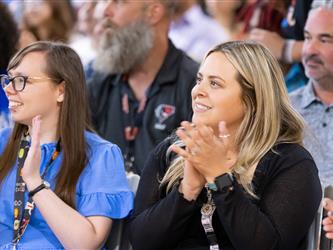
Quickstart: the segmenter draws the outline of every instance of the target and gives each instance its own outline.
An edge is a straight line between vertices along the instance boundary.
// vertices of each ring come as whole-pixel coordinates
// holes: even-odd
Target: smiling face
[[[27,125],[31,125],[32,118],[40,114],[44,123],[57,124],[60,110],[60,105],[63,100],[63,84],[56,85],[49,79],[45,72],[43,65],[47,64],[45,57],[45,53],[37,52],[31,52],[25,56],[17,67],[10,70],[8,74],[12,77],[20,75],[30,77],[37,77],[41,79],[28,79],[25,87],[23,91],[19,92],[14,91],[11,83],[5,89],[6,96],[9,100],[9,108],[11,112],[12,118],[15,122]]]
[[[320,8],[311,11],[310,13],[304,29],[304,34],[305,38],[303,48],[302,57],[302,61],[305,68],[305,72],[307,76],[311,79],[316,82],[325,81],[332,82],[333,78],[333,25],[332,27],[333,19],[333,10],[331,9]]]
[[[232,134],[236,131],[243,119],[245,110],[245,107],[241,99],[242,92],[241,87],[236,78],[238,73],[231,63],[228,60],[223,53],[217,52],[213,52],[204,60],[199,70],[197,77],[197,82],[195,86],[192,90],[192,102],[193,114],[192,121],[196,124],[204,124],[213,128],[216,134],[218,134],[218,125],[220,121],[225,121],[228,129]]]

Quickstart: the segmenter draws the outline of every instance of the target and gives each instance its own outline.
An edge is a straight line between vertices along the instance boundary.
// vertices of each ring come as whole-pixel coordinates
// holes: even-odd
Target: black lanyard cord
[[[22,137],[18,154],[18,163],[16,175],[16,180],[14,198],[14,223],[13,227],[14,231],[12,243],[14,244],[14,246],[18,243],[25,231],[30,221],[31,215],[33,210],[35,206],[31,196],[28,200],[24,207],[25,196],[24,196],[26,189],[26,185],[22,177],[21,172],[29,150],[31,140],[29,134],[23,134]],[[44,179],[47,172],[51,165],[57,157],[61,151],[60,138],[57,143],[56,148],[46,166],[42,174],[42,179]]]

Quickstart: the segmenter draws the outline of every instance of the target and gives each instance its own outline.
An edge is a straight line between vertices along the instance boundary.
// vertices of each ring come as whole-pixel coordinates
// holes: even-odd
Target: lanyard
[[[129,100],[129,95],[131,95],[130,91],[128,86],[123,86],[121,91],[122,101],[121,99],[122,104],[123,120],[124,130],[124,134],[126,142],[126,146],[124,154],[124,159],[125,167],[125,171],[137,173],[134,164],[135,159],[134,154],[135,140],[143,123],[143,117],[147,99],[146,97],[139,102],[133,102],[133,100]]]
[[[25,161],[29,150],[30,144],[30,138],[29,134],[24,134],[22,137],[18,154],[18,164],[16,176],[15,192],[14,197],[14,223],[13,227],[14,231],[12,243],[13,243],[15,248],[25,231],[30,221],[31,215],[33,210],[35,206],[31,196],[28,200],[24,208],[24,200],[25,202],[24,196],[26,189],[26,185],[23,180],[21,173]],[[47,164],[42,174],[42,179],[44,179],[47,171],[53,162],[57,157],[59,155],[61,148],[60,144],[60,140],[58,140],[55,151],[53,153],[51,158]]]
[[[205,232],[210,245],[210,250],[218,250],[220,249],[218,244],[216,235],[213,228],[212,222],[212,218],[216,207],[212,198],[211,190],[207,188],[207,199],[208,197],[207,203],[203,204],[202,208],[201,209],[201,222]]]

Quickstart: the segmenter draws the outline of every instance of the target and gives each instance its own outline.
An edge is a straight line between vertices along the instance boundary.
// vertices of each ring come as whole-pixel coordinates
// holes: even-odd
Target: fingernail
[[[327,216],[331,217],[333,215],[333,211],[328,211]]]

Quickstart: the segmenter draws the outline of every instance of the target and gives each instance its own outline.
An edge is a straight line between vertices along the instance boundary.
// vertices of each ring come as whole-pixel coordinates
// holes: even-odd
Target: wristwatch
[[[215,192],[220,192],[224,193],[230,191],[232,191],[234,187],[233,186],[235,180],[234,176],[230,173],[225,173],[215,178],[214,183],[208,183],[207,185],[208,189],[209,189]]]
[[[28,195],[29,197],[33,197],[35,194],[44,189],[50,189],[50,185],[47,181],[43,180],[42,179],[42,183],[34,189],[29,192]]]

